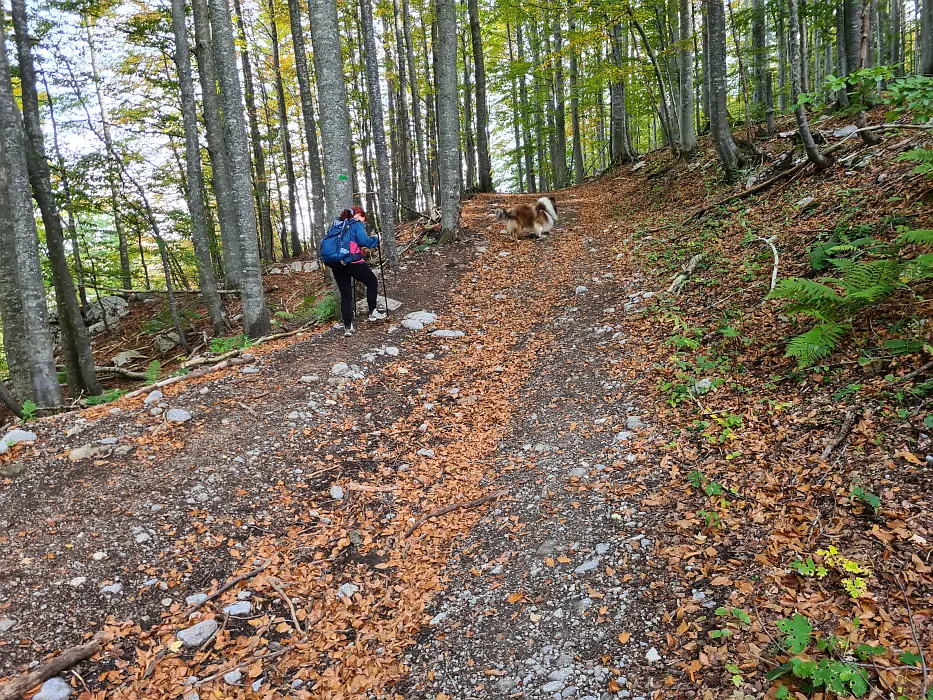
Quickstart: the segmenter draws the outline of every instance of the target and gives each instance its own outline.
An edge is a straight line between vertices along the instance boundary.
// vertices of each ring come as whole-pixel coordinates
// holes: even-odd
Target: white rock
[[[345,496],[344,492],[342,488],[339,484],[333,484],[330,489],[330,495],[333,499],[338,500],[342,500]]]
[[[105,586],[100,589],[100,594],[115,595],[119,594],[123,591],[123,587],[122,583],[116,582],[110,585]]]
[[[203,603],[208,599],[208,595],[203,593],[198,593],[190,595],[185,598],[185,603],[189,606],[199,605]]]
[[[414,321],[423,325],[429,325],[435,322],[438,316],[430,312],[422,310],[408,313],[404,318],[406,320]]]
[[[92,559],[95,561],[102,561],[108,558],[107,552],[100,551],[92,554]]]
[[[661,659],[661,655],[655,647],[651,647],[647,652],[645,656],[646,660],[652,663],[659,661]]]
[[[32,432],[19,429],[14,429],[6,434],[0,443],[0,454],[6,453],[8,448],[21,443],[30,442],[34,442],[38,439],[36,434]]]
[[[242,673],[239,669],[235,669],[227,673],[223,677],[225,682],[231,685],[237,685],[241,682],[242,678]]]
[[[169,409],[166,413],[166,418],[169,422],[180,423],[186,422],[192,418],[191,414],[187,410],[174,408],[175,409]]]
[[[215,620],[211,619],[200,622],[189,628],[178,632],[176,636],[183,644],[187,648],[195,648],[200,646],[206,642],[217,630],[219,625]]]
[[[436,615],[430,620],[429,624],[432,626],[437,626],[447,618],[449,612],[443,611]]]
[[[239,601],[228,605],[223,608],[223,612],[228,615],[236,617],[237,616],[243,616],[248,615],[251,611],[251,603],[247,601]]]
[[[541,687],[541,691],[547,693],[555,693],[559,691],[564,687],[564,683],[561,681],[551,681]]]
[[[852,135],[858,128],[854,125],[847,125],[833,131],[833,137],[838,138],[843,138]]]
[[[575,288],[575,295],[580,295],[585,294],[588,292],[588,288],[585,286],[581,285]]]
[[[415,331],[424,330],[424,324],[416,320],[412,319],[405,319],[401,321],[401,326],[409,330]]]
[[[350,598],[359,591],[359,586],[349,582],[344,584],[339,588],[337,593],[339,597]]]
[[[600,563],[600,558],[589,560],[575,568],[574,573],[578,574],[582,574],[593,570],[597,568]]]
[[[5,619],[0,619],[0,633],[4,633],[12,629],[17,624],[15,620],[7,618],[3,618]]]
[[[438,338],[459,338],[464,336],[464,332],[457,330],[437,330],[431,333],[432,336]]]
[[[55,677],[43,683],[41,687],[40,692],[33,696],[33,700],[65,700],[71,696],[73,692],[72,686],[63,679],[58,677]]]
[[[806,207],[815,201],[815,198],[809,196],[801,199],[796,202],[795,207],[802,208]]]
[[[417,454],[427,458],[431,458],[435,457],[435,450],[424,448],[419,450]]]
[[[72,579],[68,582],[69,586],[74,588],[78,588],[84,585],[87,581],[87,577],[83,576],[79,576]]]
[[[399,348],[392,346],[386,346],[385,349],[385,354],[391,357],[396,357],[400,354]]]
[[[151,404],[156,402],[162,399],[164,395],[161,391],[156,390],[149,393],[145,399],[143,404]]]
[[[633,431],[645,426],[640,416],[629,416],[626,422],[626,426],[629,430]]]
[[[345,362],[337,362],[332,368],[330,372],[331,376],[337,377],[341,377],[345,376],[350,373],[350,369],[349,365]]]
[[[142,544],[147,542],[151,540],[151,535],[146,532],[141,532],[134,537],[135,544]]]

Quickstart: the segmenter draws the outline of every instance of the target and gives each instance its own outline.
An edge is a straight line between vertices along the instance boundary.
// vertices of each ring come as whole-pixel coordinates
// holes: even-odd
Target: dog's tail
[[[542,197],[537,200],[538,209],[544,209],[552,221],[552,225],[558,222],[557,214],[552,201],[549,197]]]
[[[495,208],[492,213],[493,215],[498,221],[503,222],[507,221],[509,217],[507,213],[504,209],[500,208]]]

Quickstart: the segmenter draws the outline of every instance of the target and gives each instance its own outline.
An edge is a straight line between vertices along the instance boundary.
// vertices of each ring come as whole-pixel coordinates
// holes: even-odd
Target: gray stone
[[[809,196],[801,199],[796,202],[795,206],[800,209],[804,209],[812,205],[815,201],[814,197]]]
[[[441,330],[436,330],[431,333],[432,337],[441,338],[459,338],[464,336],[464,332],[459,330],[450,330],[445,329]]]
[[[854,125],[847,125],[833,131],[833,137],[838,138],[844,138],[850,136],[855,133],[858,127]]]
[[[401,322],[401,326],[409,330],[415,331],[419,331],[424,329],[424,324],[416,320],[412,319],[403,319]]]
[[[143,544],[151,540],[151,535],[146,532],[139,532],[134,538],[135,544]]]
[[[320,377],[317,375],[304,375],[298,380],[302,383],[308,384],[320,382]]]
[[[239,370],[239,374],[246,375],[259,374],[261,370],[257,367],[250,366],[248,367],[244,367]]]
[[[212,619],[200,622],[189,628],[181,631],[177,633],[177,639],[182,642],[185,647],[190,648],[194,648],[199,647],[206,642],[218,630],[218,622]],[[170,598],[168,603],[172,604]]]
[[[588,473],[588,469],[583,467],[577,467],[569,470],[569,477],[575,477],[580,478],[585,477]]]
[[[69,455],[69,461],[76,462],[95,457],[109,455],[113,449],[108,446],[93,445],[89,444],[70,450]]]
[[[32,432],[19,429],[14,429],[6,434],[0,443],[0,454],[6,453],[9,448],[21,443],[31,442],[35,442],[38,438],[36,434]]]
[[[416,323],[420,323],[422,326],[431,325],[436,321],[437,317],[435,314],[425,311],[417,311],[406,314],[403,323],[404,326],[404,321],[412,321]]]
[[[447,618],[448,614],[445,610],[436,615],[430,620],[429,624],[432,626],[437,626]]]
[[[183,696],[183,700],[200,700],[200,695],[196,692],[192,692]]]
[[[238,685],[241,681],[243,677],[242,673],[239,669],[235,669],[227,673],[223,676],[225,682],[230,685]]]
[[[495,684],[497,689],[502,692],[508,693],[514,689],[518,685],[518,681],[516,679],[509,677],[502,677]]]
[[[578,574],[582,574],[593,570],[597,568],[600,563],[600,559],[596,558],[587,561],[575,568],[574,573]]]
[[[645,425],[642,420],[640,416],[629,416],[626,422],[626,426],[628,430],[633,431],[645,427]]]
[[[574,669],[571,667],[566,667],[551,672],[548,676],[549,680],[556,681],[563,681],[570,677],[574,673]]]
[[[239,601],[228,605],[223,608],[223,612],[228,615],[236,617],[248,615],[251,611],[251,603],[247,601]]]
[[[428,458],[435,458],[435,450],[424,448],[419,450],[417,454],[420,456]]]
[[[602,556],[606,554],[610,551],[611,547],[608,543],[598,543],[595,548],[597,555]]]
[[[541,691],[547,693],[556,693],[562,690],[565,684],[561,681],[552,681],[547,683],[541,687]]]
[[[0,477],[9,478],[14,478],[19,476],[25,472],[27,468],[27,462],[13,460],[0,463]]]
[[[112,358],[112,363],[118,367],[122,367],[132,361],[132,360],[145,357],[145,356],[135,350],[128,350],[119,353]]]
[[[661,655],[655,647],[651,647],[647,652],[645,656],[646,660],[651,663],[657,662],[661,659]]]
[[[203,593],[199,593],[190,595],[185,598],[185,602],[189,607],[202,604],[208,599],[208,595]]]
[[[0,620],[0,633],[4,633],[10,630],[15,627],[17,623],[14,619],[5,618]]]
[[[712,389],[713,379],[707,377],[696,381],[693,390],[694,395],[700,396],[710,392]]]
[[[121,318],[129,314],[129,306],[127,301],[121,297],[117,296],[105,296],[100,298],[88,307],[86,316],[86,320],[88,324],[104,323],[105,319],[107,324],[114,324]]]
[[[264,682],[262,678],[255,680],[251,685],[253,692],[259,692]]]
[[[349,366],[346,362],[339,362],[334,364],[330,372],[331,376],[338,377],[343,377],[349,374],[351,370]]]
[[[633,172],[637,171],[647,166],[647,161],[639,161],[639,162],[633,165],[631,169],[632,173]]]
[[[147,395],[144,401],[146,405],[154,403],[162,399],[164,396],[162,392],[158,390],[154,390]]]
[[[385,354],[391,357],[397,357],[400,352],[398,347],[390,346],[384,347]]]
[[[318,261],[313,261],[311,262],[306,262],[303,267],[303,271],[306,273],[314,272],[318,270],[320,266]]]
[[[588,288],[585,286],[581,285],[576,287],[575,291],[575,295],[580,295],[585,294],[588,292]]]
[[[337,592],[339,597],[350,598],[359,591],[359,586],[349,582],[344,584],[339,588]]]
[[[33,696],[33,700],[65,700],[71,696],[73,692],[72,686],[63,679],[59,677],[55,677],[44,682],[41,687],[40,692]]]
[[[68,585],[74,588],[78,588],[84,585],[87,581],[87,577],[83,576],[79,576],[72,579],[68,582]]]
[[[107,437],[109,438],[104,438],[99,441],[101,445],[115,445],[119,442],[119,438],[113,437]]]
[[[155,337],[153,341],[153,346],[156,351],[160,353],[166,353],[179,345],[180,341],[178,334],[174,332],[168,332],[170,333],[161,334]]]
[[[174,408],[168,410],[166,413],[166,418],[169,422],[182,423],[189,421],[192,417],[187,410]]]
[[[616,434],[614,438],[616,442],[621,442],[630,440],[632,436],[632,432],[628,431],[621,431]]]
[[[123,587],[122,583],[116,582],[110,585],[105,586],[100,589],[100,593],[103,595],[115,595],[119,594],[123,591]]]
[[[402,305],[400,301],[380,295],[377,296],[377,309],[384,312],[387,308],[390,311],[397,311]],[[368,315],[369,311],[367,298],[362,298],[357,304],[357,311]]]
[[[342,500],[345,496],[344,492],[342,488],[339,484],[333,484],[330,489],[330,495],[333,499],[338,500]]]
[[[562,698],[570,698],[575,697],[578,690],[576,686],[571,686],[564,689],[562,693]]]
[[[553,539],[548,539],[541,544],[535,552],[540,556],[552,556],[556,554],[558,542]]]

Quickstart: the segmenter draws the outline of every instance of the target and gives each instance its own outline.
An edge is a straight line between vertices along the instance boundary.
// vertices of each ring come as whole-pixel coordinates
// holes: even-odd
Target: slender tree
[[[37,80],[32,51],[32,42],[29,33],[25,0],[12,0],[12,17],[17,48],[25,130],[25,150],[32,193],[39,207],[43,222],[52,270],[68,385],[71,396],[76,397],[83,393],[90,395],[100,394],[102,389],[95,372],[90,340],[82,315],[67,258],[62,222],[51,184],[51,174],[46,152],[38,100]]]
[[[492,170],[489,143],[489,122],[487,100],[487,89],[485,63],[478,5],[477,0],[467,0],[468,9],[476,92],[476,126],[478,166],[478,188],[480,192],[493,192]]]
[[[679,132],[680,138],[679,153],[682,158],[689,159],[693,157],[697,148],[697,142],[694,121],[694,107],[693,98],[694,94],[693,77],[694,60],[693,51],[693,0],[679,0],[679,26],[680,30],[679,43],[679,64],[681,80],[680,89],[679,120]]]
[[[527,69],[524,52],[524,42],[521,21],[516,26],[516,51],[521,69],[519,76],[519,86],[520,108],[519,113],[521,117],[523,138],[523,151],[525,162],[526,189],[530,192],[536,192],[536,187],[533,140],[531,136],[531,119],[530,115],[531,109],[529,102],[526,75]]]
[[[449,242],[457,238],[459,226],[459,178],[458,174],[459,146],[457,94],[457,52],[434,43],[436,65],[436,87],[438,99],[438,146],[440,183],[441,187],[442,241]],[[436,0],[437,36],[452,37],[458,36],[455,0]]]
[[[797,0],[788,0],[789,34],[789,50],[792,99],[797,103],[801,88],[800,81],[799,30],[798,7]],[[832,161],[822,154],[817,147],[810,131],[806,113],[802,105],[796,104],[794,111],[800,137],[808,157],[819,170],[830,166]]]
[[[579,109],[579,80],[578,53],[575,47],[571,48],[570,59],[569,87],[570,93],[572,145],[572,160],[575,183],[580,184],[584,177],[584,163],[581,139],[581,129]],[[574,41],[576,28],[574,14],[571,7],[569,14],[569,20],[570,42]]]
[[[564,84],[563,59],[563,39],[559,9],[554,19],[553,32],[553,102],[554,124],[554,152],[555,188],[563,188],[567,186],[566,108]]]
[[[409,0],[402,0],[402,29],[404,36],[405,55],[407,62],[407,71],[411,96],[412,114],[415,133],[415,139],[419,170],[419,183],[427,212],[434,208],[434,201],[427,152],[421,106],[421,98],[415,61],[411,31],[411,16]]]
[[[0,315],[2,319],[4,348],[15,395],[20,404],[31,401],[40,409],[53,409],[62,405],[62,397],[56,373],[48,322],[46,301],[38,250],[38,236],[32,207],[22,118],[14,96],[6,47],[5,24],[0,15],[0,250]]]
[[[726,36],[723,0],[704,0],[707,18],[708,45],[710,50],[708,61],[710,90],[711,136],[727,177],[733,177],[743,160],[732,136],[727,104],[727,89]]]
[[[917,6],[920,17],[919,43],[920,49],[918,60],[919,64],[918,68],[918,72],[925,75],[933,76],[933,0],[917,0]]]
[[[201,186],[203,179],[197,117],[185,12],[184,0],[172,0],[171,8],[175,47],[174,55],[179,85],[180,104],[185,138],[185,157],[187,181],[186,196],[192,227],[192,241],[195,252],[201,292],[208,310],[215,336],[222,335],[226,327],[224,308],[218,293],[212,265],[207,229],[205,208]]]
[[[229,4],[224,0],[210,0],[210,11],[215,61],[219,82],[225,139],[230,159],[232,192],[237,214],[237,230],[242,264],[241,271],[240,297],[242,302],[244,330],[251,337],[260,337],[269,334],[271,325],[263,291],[257,235],[256,213],[253,206],[249,155],[242,106],[243,95],[236,65],[236,54]]]

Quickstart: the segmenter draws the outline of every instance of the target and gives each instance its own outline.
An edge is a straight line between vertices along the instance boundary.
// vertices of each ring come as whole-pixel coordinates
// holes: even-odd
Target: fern
[[[153,382],[157,381],[160,375],[161,371],[161,364],[159,360],[153,360],[148,366],[145,373],[147,382]]]
[[[927,149],[918,147],[904,153],[899,156],[898,160],[902,161],[919,163],[912,171],[916,174],[929,175],[933,175],[933,149]]]
[[[928,229],[906,230],[902,228],[901,233],[896,241],[896,245],[912,244],[927,245],[933,246],[933,229]]]
[[[847,333],[851,331],[851,325],[846,323],[821,323],[809,331],[793,338],[788,344],[785,357],[796,357],[800,367],[809,367],[832,352]]]

